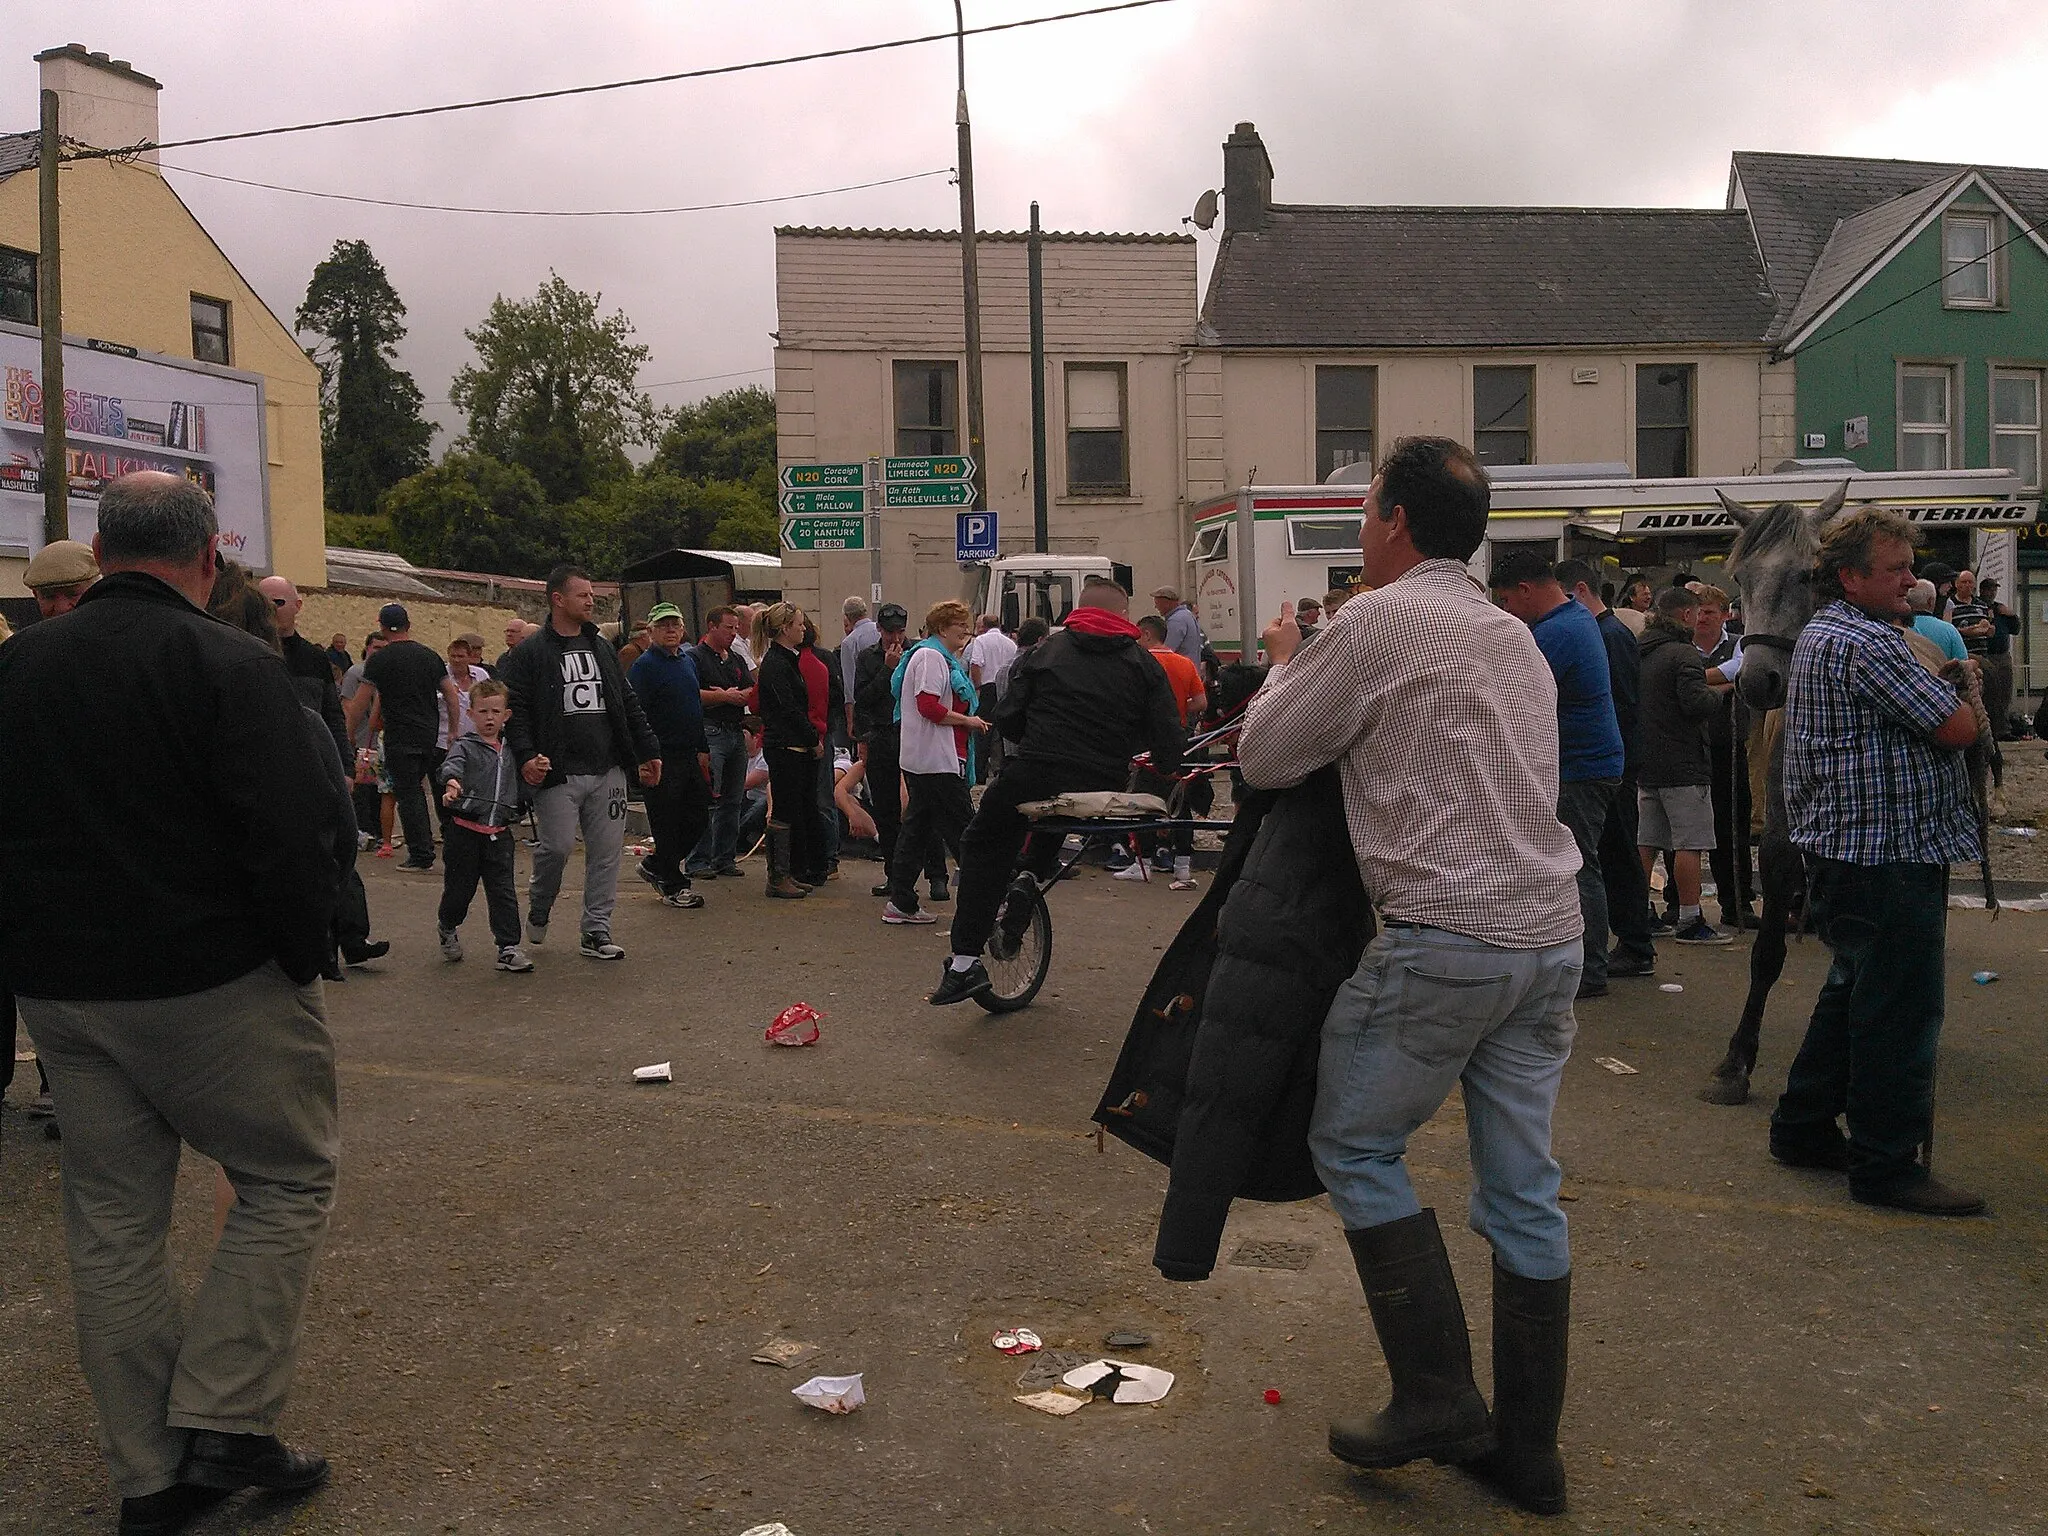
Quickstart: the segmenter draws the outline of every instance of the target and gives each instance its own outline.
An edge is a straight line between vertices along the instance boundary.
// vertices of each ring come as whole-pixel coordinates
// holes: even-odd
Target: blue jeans
[[[743,730],[706,722],[706,732],[710,763],[710,785],[714,797],[709,825],[687,857],[685,872],[693,878],[733,866],[737,860],[741,817],[744,806],[748,754]]]
[[[1576,1028],[1572,1005],[1581,975],[1581,941],[1516,951],[1434,928],[1390,924],[1368,947],[1355,974],[1341,987],[1323,1024],[1318,1087],[1310,1138],[1317,1169],[1347,1230],[1368,1228],[1413,1215],[1420,1209],[1403,1162],[1408,1137],[1437,1111],[1455,1084],[1462,1087],[1474,1181],[1468,1225],[1489,1241],[1502,1267],[1519,1276],[1544,1281],[1570,1272],[1567,1222],[1557,1200],[1561,1172],[1549,1146],[1552,1112]]]

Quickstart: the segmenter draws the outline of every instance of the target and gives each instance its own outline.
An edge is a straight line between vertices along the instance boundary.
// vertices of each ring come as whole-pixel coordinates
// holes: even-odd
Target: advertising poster
[[[67,439],[70,534],[86,542],[94,535],[99,490],[109,481],[131,471],[151,469],[186,475],[213,497],[224,553],[255,569],[270,567],[263,380],[257,375],[95,343],[66,340],[64,406]],[[43,543],[43,397],[39,332],[31,328],[0,322],[0,553],[31,554]]]

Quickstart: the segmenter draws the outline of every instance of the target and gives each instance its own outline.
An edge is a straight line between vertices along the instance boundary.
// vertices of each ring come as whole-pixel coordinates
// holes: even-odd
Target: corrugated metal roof
[[[778,226],[774,232],[777,237],[806,238],[959,242],[959,231],[943,230],[791,226]],[[1193,236],[1166,233],[1040,232],[1044,242],[1096,244],[1193,244]],[[1009,231],[979,231],[976,242],[1023,243],[1029,240],[1029,232]]]

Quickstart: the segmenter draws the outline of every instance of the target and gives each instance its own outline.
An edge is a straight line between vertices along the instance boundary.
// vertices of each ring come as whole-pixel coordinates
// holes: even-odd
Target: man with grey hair
[[[126,1531],[173,1531],[226,1490],[307,1490],[326,1478],[326,1461],[288,1449],[273,1434],[291,1383],[306,1296],[334,1192],[338,1149],[334,1056],[319,981],[336,897],[339,809],[289,677],[275,651],[203,611],[219,564],[217,523],[206,494],[184,477],[152,471],[121,476],[101,493],[94,550],[104,576],[71,613],[31,628],[0,649],[0,802],[38,812],[0,819],[0,882],[38,896],[0,906],[0,961],[49,1076],[65,1130],[63,1198],[81,1356]],[[182,1144],[221,1164],[236,1193],[204,1283],[185,1317],[166,1244]],[[109,771],[110,751],[148,772]],[[148,892],[145,900],[109,900],[109,892]]]
[[[1932,580],[1923,578],[1916,581],[1907,594],[1907,602],[1911,612],[1911,628],[1940,647],[1945,657],[1951,660],[1964,660],[1968,654],[1967,643],[1954,625],[1933,614],[1938,592]]]
[[[879,643],[880,633],[875,621],[869,617],[869,604],[858,595],[849,595],[842,604],[844,637],[837,650],[845,701],[842,744],[851,747],[854,741],[854,715],[853,702],[858,658],[861,652]]]
[[[1200,667],[1204,640],[1198,621],[1192,608],[1182,600],[1177,589],[1170,585],[1162,585],[1152,592],[1156,609],[1167,622],[1167,646]]]

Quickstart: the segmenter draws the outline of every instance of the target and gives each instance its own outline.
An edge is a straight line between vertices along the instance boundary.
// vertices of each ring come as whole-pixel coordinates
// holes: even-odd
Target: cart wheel
[[[1031,877],[1021,875],[1011,887],[982,960],[990,979],[990,987],[974,995],[974,1002],[990,1013],[1005,1013],[1020,1010],[1031,1002],[1047,977],[1052,951],[1052,929],[1049,909]],[[1027,902],[1029,910],[1020,927],[1016,919]]]

